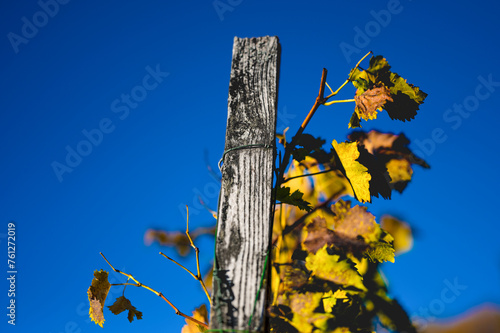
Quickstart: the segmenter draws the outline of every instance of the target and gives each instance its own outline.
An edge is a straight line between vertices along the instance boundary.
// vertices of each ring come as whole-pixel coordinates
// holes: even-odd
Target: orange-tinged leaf
[[[105,320],[104,318],[103,311],[104,303],[108,293],[111,285],[108,281],[108,272],[102,270],[98,271],[96,270],[94,273],[94,277],[90,286],[87,292],[90,305],[89,314],[90,318],[97,324],[102,327]]]
[[[162,230],[148,229],[144,236],[144,243],[149,246],[155,241],[159,243],[159,245],[166,246],[171,246],[175,247],[179,255],[186,256],[190,253],[192,249],[191,244],[188,237],[184,232],[176,231],[168,231]],[[215,226],[211,227],[199,227],[191,231],[190,235],[193,241],[198,237],[205,234],[214,235],[215,233]]]
[[[198,325],[194,322],[186,319],[186,324],[182,329],[181,333],[202,333],[206,331],[206,330],[207,329],[200,325]],[[204,303],[202,305],[194,310],[193,313],[192,317],[197,320],[204,323],[208,323],[208,312],[206,307]]]
[[[393,101],[388,88],[383,85],[367,90],[360,94],[355,96],[355,100],[356,104],[355,111],[359,118],[362,119],[369,120],[376,119],[378,111],[382,111],[382,107],[385,105],[386,101]]]
[[[368,246],[365,241],[356,237],[350,237],[342,233],[338,233],[327,227],[327,221],[322,216],[318,216],[311,219],[307,224],[305,230],[306,235],[303,239],[302,244],[302,248],[311,253],[315,253],[324,246],[326,245],[341,249],[342,251],[352,253],[361,258],[361,256]],[[329,224],[333,225],[332,221],[331,223],[332,218],[328,218]]]
[[[352,187],[356,197],[361,202],[371,202],[370,191],[370,184],[371,176],[366,167],[357,161],[360,155],[357,142],[347,143],[339,143],[335,140],[333,140],[332,144],[338,156]]]
[[[355,131],[351,133],[348,137],[350,140],[357,141],[363,144],[370,154],[375,154],[383,150],[388,149],[393,149],[394,143],[399,137],[399,136],[392,133],[384,133],[374,130],[368,132],[360,131]]]
[[[306,228],[306,236],[302,243],[304,249],[311,253],[315,254],[318,250],[322,248],[326,245],[332,245],[335,239],[335,235],[333,230],[327,228],[326,222],[324,218],[317,217],[307,224]]]
[[[355,239],[359,236],[361,236],[368,242],[373,242],[378,240],[381,232],[380,227],[375,220],[375,216],[368,212],[366,207],[357,205],[353,207],[350,207],[350,202],[348,201],[339,200],[336,204],[332,206],[332,210],[336,215],[333,219],[334,229],[336,233],[343,235],[349,238]]]
[[[410,142],[403,133],[398,135],[390,133],[383,133],[373,130],[369,132],[355,131],[348,136],[350,140],[356,141],[363,145],[370,154],[376,157],[376,160],[386,168],[387,172],[387,179],[391,188],[401,192],[406,188],[407,184],[411,181],[413,173],[412,165],[416,164],[429,169],[429,165],[422,159],[414,155],[408,147]]]

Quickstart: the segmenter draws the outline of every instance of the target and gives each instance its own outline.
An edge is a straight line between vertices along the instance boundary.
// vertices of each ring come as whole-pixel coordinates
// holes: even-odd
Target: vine
[[[426,162],[413,154],[408,147],[409,141],[404,134],[353,131],[343,143],[332,139],[330,150],[323,149],[326,141],[303,132],[320,106],[330,107],[339,103],[354,103],[354,110],[347,128],[360,128],[362,121],[375,120],[379,113],[385,110],[391,119],[405,121],[413,119],[427,95],[392,71],[386,59],[381,56],[372,56],[366,69],[360,67],[371,51],[355,65],[344,82],[334,91],[327,82],[327,70],[323,68],[319,92],[312,107],[294,136],[287,142],[287,129],[277,136],[281,145],[276,173],[275,194],[276,205],[273,229],[273,249],[269,257],[272,272],[266,282],[271,294],[268,308],[269,332],[373,332],[375,326],[380,325],[391,331],[417,332],[408,316],[397,300],[391,298],[380,266],[384,262],[394,262],[396,254],[408,251],[411,247],[411,231],[406,223],[385,215],[379,224],[366,206],[358,205],[345,198],[350,196],[361,204],[370,203],[373,196],[390,199],[392,191],[403,192],[412,178],[414,165],[429,168]],[[161,252],[163,256],[184,269],[199,282],[210,303],[211,275],[204,279],[200,271],[199,250],[192,241],[201,234],[215,234],[215,228],[200,228],[189,234],[189,210],[185,234],[155,230],[148,231],[147,237],[164,245],[176,246],[180,255],[188,255],[190,247],[196,253],[197,274]],[[111,269],[127,277],[127,282],[118,285],[141,287],[161,296],[186,322],[183,333],[206,332],[208,327],[208,311],[204,305],[194,311],[192,317],[182,313],[161,293],[140,283],[132,275],[116,270],[101,253]],[[103,306],[111,284],[107,281],[108,272],[95,271],[92,284],[88,291],[91,319],[101,326],[104,321]],[[143,317],[123,294],[109,309],[116,315],[128,309],[128,321]],[[341,100],[332,99],[351,82],[356,89],[354,98]]]

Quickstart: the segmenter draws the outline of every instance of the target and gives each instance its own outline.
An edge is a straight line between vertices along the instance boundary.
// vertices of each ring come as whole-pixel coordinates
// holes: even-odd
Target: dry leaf
[[[94,273],[94,277],[90,286],[87,292],[90,305],[89,314],[90,318],[97,324],[102,327],[105,320],[104,321],[103,309],[105,301],[111,285],[108,281],[108,272],[102,270],[98,271],[96,270]]]

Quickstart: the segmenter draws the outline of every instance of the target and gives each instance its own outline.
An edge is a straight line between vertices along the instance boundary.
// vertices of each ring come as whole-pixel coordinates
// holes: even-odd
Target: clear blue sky
[[[145,247],[142,234],[149,228],[184,229],[185,219],[178,206],[192,205],[199,192],[211,207],[216,208],[216,184],[205,167],[205,151],[213,168],[223,152],[227,110],[227,98],[233,37],[279,36],[282,48],[278,130],[290,125],[292,132],[299,126],[316,97],[322,68],[329,69],[329,83],[335,87],[343,81],[358,58],[370,50],[385,56],[394,70],[429,94],[414,122],[391,121],[385,113],[376,121],[362,123],[364,128],[405,133],[433,168],[427,170],[416,169],[414,180],[403,195],[394,194],[392,201],[375,200],[368,209],[379,216],[388,212],[407,220],[418,230],[413,251],[384,266],[392,291],[412,315],[429,308],[436,317],[452,316],[483,302],[500,303],[500,248],[498,241],[499,221],[497,208],[500,163],[498,143],[500,92],[498,3],[492,1],[468,3],[445,1],[275,1],[225,0],[211,1],[2,1],[0,7],[1,59],[0,178],[0,243],[2,268],[0,330],[22,332],[103,332],[101,328],[88,321],[87,291],[94,269],[109,269],[98,253],[102,250],[116,267],[132,273],[142,282],[161,291],[187,314],[205,300],[199,286],[183,271],[158,255],[158,246]],[[126,294],[143,314],[143,320],[128,323],[125,313],[116,317],[106,309],[105,332],[179,332],[184,322],[158,297],[143,289],[128,288]],[[353,105],[321,108],[308,129],[328,140],[344,140]],[[7,324],[6,237],[8,221],[15,221],[17,236],[16,327]],[[443,303],[442,292],[453,281],[467,287],[452,301]],[[214,222],[208,213],[193,206],[192,225],[209,225]],[[213,251],[212,243],[205,238],[201,244],[201,257],[207,270]],[[66,162],[68,149],[81,150],[86,156]],[[54,172],[54,162],[66,165],[64,171]],[[107,306],[121,293],[114,287]],[[83,144],[86,133],[93,136],[94,144]],[[432,133],[438,128],[445,134],[436,141]],[[181,261],[194,268],[193,260]]]

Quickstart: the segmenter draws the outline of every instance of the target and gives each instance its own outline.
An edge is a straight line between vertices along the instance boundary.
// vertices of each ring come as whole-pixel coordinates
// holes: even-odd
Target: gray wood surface
[[[218,225],[216,238],[215,267],[210,325],[210,329],[229,329],[263,331],[267,295],[265,282],[260,292],[259,299],[255,302],[265,265],[265,259],[270,246],[270,235],[272,231],[272,195],[275,139],[280,48],[278,37],[242,38],[235,37],[229,88],[227,128],[226,132],[225,153],[222,166],[222,181],[218,212]],[[255,146],[228,150],[247,145]],[[252,315],[251,327],[248,326]]]

